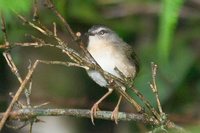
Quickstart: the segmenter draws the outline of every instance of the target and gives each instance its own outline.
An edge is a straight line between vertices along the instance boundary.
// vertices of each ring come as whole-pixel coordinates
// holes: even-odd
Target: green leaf
[[[174,35],[175,28],[177,24],[179,13],[184,1],[185,0],[163,0],[163,7],[161,7],[162,11],[161,11],[159,31],[158,40],[158,45],[157,47],[159,59],[164,63],[168,62],[169,57],[170,53],[170,49],[172,44],[173,35]]]

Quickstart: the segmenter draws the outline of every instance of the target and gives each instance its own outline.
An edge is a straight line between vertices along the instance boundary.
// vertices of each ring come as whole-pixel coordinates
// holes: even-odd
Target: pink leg
[[[113,91],[114,90],[109,88],[107,93],[102,97],[92,106],[90,114],[91,116],[91,120],[93,124],[94,125],[95,125],[94,122],[94,115],[95,117],[98,109],[99,111],[98,105],[108,96],[113,92]]]

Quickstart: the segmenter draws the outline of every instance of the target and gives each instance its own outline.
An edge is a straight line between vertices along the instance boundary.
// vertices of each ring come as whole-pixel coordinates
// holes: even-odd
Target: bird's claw
[[[111,120],[114,120],[117,125],[118,123],[118,112],[119,108],[117,107],[116,106],[111,115]]]
[[[94,104],[91,109],[90,114],[91,120],[93,125],[95,125],[94,121],[94,117],[96,117],[97,111],[99,111],[100,110],[98,106],[98,104]]]

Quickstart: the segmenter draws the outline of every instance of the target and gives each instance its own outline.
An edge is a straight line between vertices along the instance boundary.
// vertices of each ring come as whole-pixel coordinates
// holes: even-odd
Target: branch
[[[38,108],[23,108],[25,109],[21,109],[13,111],[9,113],[9,120],[16,120],[27,121],[31,119],[32,118],[39,116],[70,116],[86,118],[90,118],[90,110],[86,109],[56,109],[50,108],[46,109]],[[118,116],[118,120],[121,121],[132,121],[141,122],[145,124],[151,125],[155,125],[158,123],[154,123],[154,118],[149,118],[143,115],[144,114],[127,113],[123,112],[119,112]],[[97,115],[94,117],[98,119],[111,120],[112,111],[97,111]],[[0,118],[1,120],[4,114],[5,113],[0,113]]]
[[[48,108],[44,109],[40,108],[23,108],[25,109],[21,109],[13,111],[9,113],[9,120],[11,121],[16,120],[25,121],[25,122],[30,120],[39,116],[71,116],[81,118],[90,118],[90,110],[86,109],[67,109],[69,108],[62,109],[58,109]],[[121,121],[131,121],[140,122],[147,125],[156,126],[157,124],[154,119],[156,118],[152,117],[148,117],[142,114],[131,113],[119,112],[118,116],[118,120]],[[112,120],[111,118],[112,112],[110,111],[97,111],[97,115],[93,117],[95,117],[97,119],[108,120]],[[172,129],[177,131],[178,132],[183,133],[187,132],[185,130],[180,127],[169,121],[166,126],[168,129]],[[0,118],[1,120],[4,114],[5,113],[0,113]],[[156,129],[158,130],[157,127]]]

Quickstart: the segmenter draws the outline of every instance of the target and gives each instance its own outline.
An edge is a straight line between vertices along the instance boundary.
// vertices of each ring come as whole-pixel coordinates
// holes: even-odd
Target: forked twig
[[[153,93],[155,94],[157,105],[159,112],[160,116],[160,120],[158,120],[162,123],[160,124],[163,124],[167,123],[167,115],[163,112],[159,97],[158,92],[157,86],[156,83],[156,79],[157,69],[157,65],[156,64],[152,62],[151,64],[152,72],[152,83],[150,83],[150,88],[151,88]]]
[[[164,114],[163,113],[161,105],[158,94],[158,88],[157,90],[156,80],[157,66],[156,64],[152,62],[151,64],[152,70],[152,83],[150,85],[151,88],[156,97],[157,104],[160,114]]]

